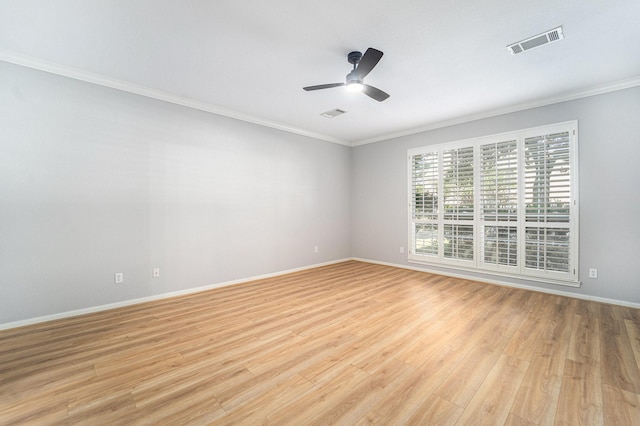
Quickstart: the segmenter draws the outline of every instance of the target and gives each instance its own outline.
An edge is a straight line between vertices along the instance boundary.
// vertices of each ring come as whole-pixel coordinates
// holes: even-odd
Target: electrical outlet
[[[592,269],[589,269],[589,278],[594,278],[594,279],[598,278],[598,270],[594,268],[590,268]]]
[[[314,252],[317,253],[319,252],[319,250],[318,246],[315,246],[314,248]]]
[[[403,254],[405,253],[405,249],[404,247],[400,247],[399,250],[400,253]]]
[[[160,268],[153,268],[152,273],[152,277],[155,278],[161,277],[160,276]]]
[[[123,283],[124,281],[124,274],[122,273],[115,273],[114,278],[114,280],[116,284]]]

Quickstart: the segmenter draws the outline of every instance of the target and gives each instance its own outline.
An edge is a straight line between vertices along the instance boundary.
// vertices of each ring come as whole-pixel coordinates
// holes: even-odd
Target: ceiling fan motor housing
[[[360,61],[362,57],[362,53],[358,51],[353,51],[348,54],[348,62],[354,65],[354,66],[358,64]]]

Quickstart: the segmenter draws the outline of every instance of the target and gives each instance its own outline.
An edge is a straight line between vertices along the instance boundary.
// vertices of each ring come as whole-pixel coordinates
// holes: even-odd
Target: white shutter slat
[[[432,256],[438,256],[438,223],[422,223],[437,221],[438,215],[438,191],[439,159],[438,152],[423,153],[412,157],[411,209],[414,222],[412,228],[412,242],[414,253],[419,255]]]
[[[473,146],[443,151],[443,197],[444,219],[455,220],[467,220],[472,221],[474,217],[474,191]]]
[[[571,198],[572,182],[569,168],[570,160],[570,132],[564,132],[530,137],[525,139],[525,212],[527,224],[538,223],[534,226],[527,226],[525,232],[525,267],[545,271],[570,272],[570,228],[557,228],[559,223],[568,223],[571,216]]]
[[[437,219],[438,177],[438,152],[432,152],[414,156],[412,162],[413,166],[412,181],[412,215],[414,219],[429,219],[433,220]]]
[[[578,284],[578,203],[577,184],[578,180],[576,136],[577,122],[573,121],[496,135],[447,143],[409,150],[409,232],[411,243],[410,260],[480,270],[486,273],[512,276],[570,285]]]
[[[442,158],[443,188],[443,258],[450,259],[472,261],[475,255],[474,250],[475,244],[473,220],[475,207],[474,194],[474,150],[473,146],[444,150]]]
[[[486,264],[513,267],[517,267],[517,227],[512,224],[517,220],[518,188],[518,170],[517,139],[508,141],[496,142],[480,145],[481,154],[480,187],[481,219],[485,224],[482,236],[482,248],[483,252],[482,261]]]

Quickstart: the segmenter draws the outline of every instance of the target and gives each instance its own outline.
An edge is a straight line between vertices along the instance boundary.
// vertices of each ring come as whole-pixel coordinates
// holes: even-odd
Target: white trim
[[[58,64],[0,49],[0,60],[22,66],[74,79],[159,100],[231,118],[300,135],[312,138],[347,146],[352,146],[348,142],[326,135],[313,132],[249,115],[207,103],[171,94],[166,92],[84,71],[79,69]]]
[[[34,69],[143,96],[247,122],[341,145],[354,147],[410,135],[473,121],[525,110],[593,96],[640,86],[640,76],[601,85],[584,90],[496,109],[429,124],[415,128],[359,140],[349,141],[271,121],[206,103],[174,95],[161,91],[95,74],[75,68],[62,65],[6,50],[0,48],[0,60],[22,66]]]
[[[435,149],[463,147],[473,143],[481,143],[479,144],[489,143],[498,139],[504,139],[517,138],[524,133],[534,133],[553,127],[561,128],[567,126],[575,126],[576,132],[576,141],[577,139],[578,120],[576,119],[565,121],[539,125],[531,127],[486,135],[471,137],[463,139],[446,141],[435,144],[421,146],[407,149],[409,155],[433,151]]]
[[[448,120],[442,121],[411,129],[387,134],[365,139],[351,143],[350,146],[354,147],[387,140],[451,126],[521,111],[560,103],[584,98],[608,93],[640,86],[640,76],[631,78],[593,87],[589,89],[565,94],[560,96],[545,98],[530,102],[510,106],[455,118]]]
[[[581,281],[569,281],[561,279],[555,279],[546,277],[543,275],[523,275],[516,273],[518,272],[511,273],[493,269],[470,267],[446,263],[431,262],[428,260],[417,259],[416,255],[413,257],[408,257],[407,262],[413,264],[445,268],[463,271],[467,271],[471,273],[478,273],[486,275],[537,282],[546,284],[559,285],[567,287],[580,288],[582,285]]]
[[[410,248],[408,256],[408,262],[441,267],[448,267],[504,277],[574,287],[581,287],[578,275],[579,242],[577,194],[578,190],[577,137],[578,120],[572,120],[563,122],[544,125],[519,130],[407,149],[408,197],[408,239]],[[524,166],[524,142],[527,137],[556,133],[565,131],[570,137],[569,150],[571,181],[571,199],[570,220],[567,227],[560,223],[545,222],[545,226],[537,225],[544,228],[560,227],[569,229],[572,235],[568,268],[566,272],[533,269],[527,268],[524,261],[526,229],[535,225],[525,223],[526,212],[524,194],[525,171]],[[444,153],[448,150],[466,149],[473,148],[474,180],[474,221],[462,220],[459,224],[473,225],[474,233],[474,259],[469,261],[458,259],[453,260],[445,258],[442,251],[443,229],[447,223],[441,210],[437,213],[437,219],[415,219],[413,212],[414,158],[418,155],[435,153],[438,157],[438,192],[439,203],[443,202]],[[518,227],[518,260],[516,268],[513,273],[506,268],[502,271],[484,263],[479,255],[482,251],[482,227],[487,224],[480,216],[480,184],[481,155],[479,151],[483,145],[507,140],[516,140],[518,155],[518,213],[518,222],[511,225]],[[438,224],[438,256],[420,254],[416,253],[414,229],[417,223]]]
[[[344,258],[338,260],[330,261],[292,269],[229,281],[193,288],[150,296],[86,308],[17,321],[8,323],[0,324],[0,330],[5,330],[50,321],[67,318],[119,308],[173,297],[187,295],[201,292],[232,285],[258,280],[270,278],[320,267],[335,264],[352,260],[351,258]]]
[[[463,274],[425,268],[415,267],[410,265],[406,265],[355,257],[350,259],[351,260],[399,268],[445,276],[447,276],[490,284],[527,290],[549,294],[596,302],[616,305],[638,309],[640,309],[640,303],[630,302],[621,300],[604,298],[600,297],[549,289],[526,285],[518,284],[506,281],[496,280],[483,277],[479,277]]]
[[[61,319],[109,310],[173,297],[197,293],[236,284],[240,284],[252,281],[274,277],[349,261],[356,261],[393,267],[427,273],[446,276],[497,285],[580,299],[640,309],[640,303],[637,303],[561,291],[542,288],[486,278],[425,268],[355,257],[350,257],[332,261],[256,276],[189,289],[108,304],[23,320],[0,324],[0,330],[6,330]]]

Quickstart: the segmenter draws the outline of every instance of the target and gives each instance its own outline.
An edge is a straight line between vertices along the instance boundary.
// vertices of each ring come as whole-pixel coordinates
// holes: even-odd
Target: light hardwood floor
[[[352,261],[297,273],[180,297],[0,332],[0,424],[281,424],[306,425],[321,424],[600,425],[640,425],[640,311],[627,308]]]

